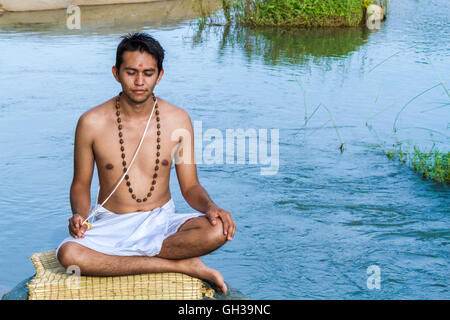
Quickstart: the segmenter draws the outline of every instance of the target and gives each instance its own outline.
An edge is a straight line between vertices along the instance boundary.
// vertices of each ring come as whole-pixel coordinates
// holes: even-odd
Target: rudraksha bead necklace
[[[157,140],[156,165],[154,169],[155,171],[150,189],[146,196],[142,199],[137,197],[133,192],[128,174],[125,176],[126,184],[130,193],[132,198],[138,203],[145,202],[151,197],[156,185],[157,171],[159,170],[159,166],[160,148],[161,148],[160,143],[161,139],[160,138],[161,133],[160,128],[160,120],[158,106],[155,95],[152,92],[152,98],[155,103],[155,110],[157,125]],[[123,128],[122,121],[120,117],[120,96],[122,95],[122,91],[116,99],[116,112],[119,134],[119,138],[123,170],[124,174],[127,170],[127,164],[125,160],[125,153],[124,143],[122,130]]]

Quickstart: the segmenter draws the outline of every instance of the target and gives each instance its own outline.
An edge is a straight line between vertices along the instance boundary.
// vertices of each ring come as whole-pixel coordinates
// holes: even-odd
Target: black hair
[[[154,38],[146,33],[141,32],[138,32],[122,36],[122,40],[119,44],[117,48],[116,58],[116,62],[115,66],[119,72],[120,67],[123,62],[123,53],[126,51],[135,51],[146,52],[153,56],[157,63],[158,70],[158,74],[160,73],[163,67],[164,54],[164,50],[158,41]]]

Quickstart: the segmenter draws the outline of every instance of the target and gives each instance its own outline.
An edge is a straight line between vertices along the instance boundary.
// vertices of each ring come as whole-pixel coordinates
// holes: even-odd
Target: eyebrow
[[[140,70],[130,67],[125,67],[124,69],[127,70],[138,71]],[[157,70],[153,68],[148,68],[150,69],[145,69],[144,72],[147,71],[151,71],[153,72]]]

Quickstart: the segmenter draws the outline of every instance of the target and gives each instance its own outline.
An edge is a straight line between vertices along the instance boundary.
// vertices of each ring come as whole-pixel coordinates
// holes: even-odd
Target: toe
[[[226,287],[225,283],[221,286],[221,290],[223,294],[226,294],[227,292],[227,285]]]

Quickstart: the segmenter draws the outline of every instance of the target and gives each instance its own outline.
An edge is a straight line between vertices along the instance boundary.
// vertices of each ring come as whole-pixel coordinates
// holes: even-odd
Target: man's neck
[[[121,112],[125,115],[128,120],[142,120],[147,119],[152,108],[154,103],[153,99],[150,96],[144,103],[136,103],[128,98],[125,94],[122,94],[120,98],[120,104]]]

